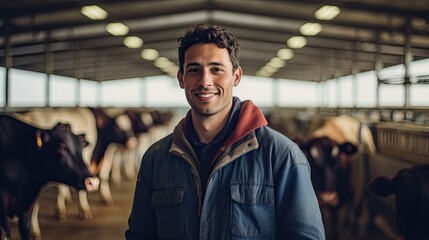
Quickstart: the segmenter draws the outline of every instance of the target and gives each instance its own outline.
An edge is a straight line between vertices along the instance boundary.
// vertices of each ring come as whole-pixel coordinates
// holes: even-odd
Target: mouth
[[[204,101],[208,101],[214,97],[214,96],[218,94],[214,93],[205,93],[199,92],[201,93],[196,93],[194,94],[199,100]]]

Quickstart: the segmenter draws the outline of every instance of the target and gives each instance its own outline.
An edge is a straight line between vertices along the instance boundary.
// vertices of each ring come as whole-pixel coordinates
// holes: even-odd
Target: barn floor
[[[127,227],[127,222],[132,203],[135,184],[135,179],[130,180],[124,180],[118,185],[112,185],[111,188],[114,200],[114,204],[108,206],[103,203],[98,192],[89,194],[89,199],[92,208],[94,219],[90,220],[80,220],[78,216],[76,202],[76,194],[73,194],[74,201],[68,204],[68,208],[67,219],[62,222],[57,220],[55,212],[56,188],[52,187],[48,187],[43,190],[41,194],[39,219],[43,240],[88,240],[86,239],[96,240],[100,239],[107,240],[113,240],[124,239],[124,232]],[[390,239],[378,233],[365,237],[353,237],[347,230],[343,230],[340,234],[339,240],[382,240]],[[12,239],[19,239],[19,236],[16,223],[11,221]]]
[[[119,186],[111,186],[112,193],[114,201],[113,205],[104,205],[98,192],[89,194],[89,200],[91,205],[94,219],[90,220],[79,220],[76,202],[76,194],[73,194],[73,201],[67,207],[68,212],[66,221],[60,222],[56,217],[55,208],[56,194],[57,190],[53,187],[48,187],[43,190],[41,194],[39,217],[39,221],[43,240],[88,240],[86,239],[96,240],[100,239],[107,240],[112,240],[125,239],[124,232],[127,227],[127,222],[132,203],[135,184],[135,180],[123,180]],[[12,239],[19,239],[19,236],[16,223],[11,222],[12,234]]]

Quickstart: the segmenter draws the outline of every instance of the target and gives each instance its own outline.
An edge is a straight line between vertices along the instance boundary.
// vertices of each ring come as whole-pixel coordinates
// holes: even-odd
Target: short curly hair
[[[183,62],[184,64],[184,56],[187,49],[193,45],[199,43],[214,43],[220,48],[227,48],[233,68],[233,73],[240,66],[239,61],[239,53],[240,47],[235,36],[224,28],[219,26],[213,25],[206,25],[201,23],[187,29],[184,36],[178,39],[179,45],[178,51],[179,61],[179,69],[182,74],[184,70]]]

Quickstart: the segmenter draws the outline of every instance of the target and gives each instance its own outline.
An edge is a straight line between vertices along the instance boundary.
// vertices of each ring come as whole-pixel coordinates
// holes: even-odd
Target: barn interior
[[[416,165],[429,163],[429,88],[429,22],[429,0],[404,1],[400,0],[292,0],[276,1],[254,0],[167,0],[163,1],[75,0],[17,0],[0,2],[0,59],[2,91],[1,112],[5,113],[27,111],[36,108],[49,109],[86,107],[85,101],[77,100],[70,106],[52,105],[49,99],[54,94],[48,83],[53,75],[94,83],[96,87],[114,81],[119,83],[127,79],[139,79],[140,83],[152,77],[167,76],[174,79],[178,69],[177,40],[188,27],[201,22],[224,26],[236,35],[241,45],[240,62],[246,76],[274,82],[286,79],[312,84],[322,92],[328,83],[350,76],[353,96],[349,103],[343,104],[341,98],[329,102],[329,95],[308,105],[286,106],[271,100],[263,109],[270,126],[291,138],[309,134],[328,118],[343,115],[352,116],[370,129],[377,151],[373,154],[364,149],[354,161],[355,169],[358,173],[354,180],[360,184],[362,211],[356,214],[353,209],[343,210],[358,224],[342,227],[340,239],[402,239],[395,218],[395,200],[392,195],[387,198],[377,197],[366,191],[365,186],[375,177],[380,175],[393,176],[401,169]],[[112,182],[113,205],[105,205],[97,194],[89,195],[95,218],[88,221],[80,220],[72,210],[69,219],[61,222],[55,218],[55,189],[47,186],[40,195],[42,200],[39,216],[43,239],[119,239],[125,231],[133,195],[135,179],[122,176],[122,181]],[[25,90],[26,86],[15,86],[12,73],[15,69],[42,74],[47,79],[42,103],[14,105],[12,87]],[[383,104],[378,90],[373,104],[360,106],[355,90],[359,80],[353,76],[365,72],[375,72],[376,87],[393,86],[401,88],[389,96],[394,99],[399,90],[402,101],[396,105]],[[189,107],[164,105],[147,106],[143,101],[119,108],[143,111],[149,110],[172,111],[174,116],[162,134],[169,132],[186,112]],[[378,74],[383,69],[400,65],[400,74]],[[76,99],[93,98],[98,105],[101,98],[76,91]],[[416,73],[411,66],[414,61],[422,61],[424,71]],[[409,89],[419,89],[423,104],[415,104],[414,95],[418,93]],[[11,220],[13,235],[18,236],[17,223]],[[275,100],[283,98],[281,92],[268,96]],[[162,94],[163,89],[147,89],[158,94]],[[324,225],[329,228],[336,227],[327,221]],[[327,219],[332,213],[324,211]],[[260,93],[254,92],[249,95],[254,97]]]

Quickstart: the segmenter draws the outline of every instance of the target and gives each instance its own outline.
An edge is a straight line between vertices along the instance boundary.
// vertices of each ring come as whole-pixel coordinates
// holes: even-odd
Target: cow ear
[[[85,135],[86,134],[81,134],[77,136],[82,145],[82,147],[87,147],[89,144],[90,143],[86,140]]]
[[[394,193],[394,191],[391,179],[385,176],[379,176],[374,178],[369,182],[367,187],[369,191],[378,196],[380,196],[384,197]]]
[[[49,134],[44,130],[37,130],[35,134],[36,146],[39,148],[37,149],[42,149],[45,142],[47,142],[49,139]]]
[[[358,150],[358,147],[356,145],[349,142],[346,142],[344,143],[339,146],[340,148],[340,152],[342,152],[350,156],[351,155],[355,154]]]

